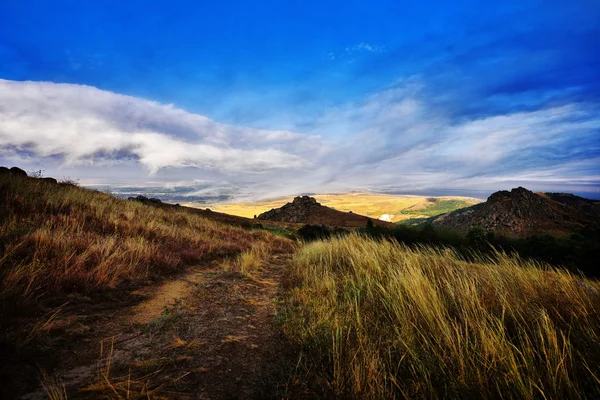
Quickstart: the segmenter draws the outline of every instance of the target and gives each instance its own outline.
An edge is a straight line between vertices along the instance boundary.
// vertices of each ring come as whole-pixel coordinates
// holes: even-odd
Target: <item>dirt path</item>
[[[277,329],[273,326],[277,303],[281,294],[280,283],[289,255],[271,255],[263,264],[263,269],[252,279],[226,269],[223,265],[215,264],[193,268],[175,279],[156,286],[130,293],[137,301],[112,312],[87,312],[85,317],[69,316],[61,323],[75,332],[71,348],[61,350],[61,360],[51,377],[64,384],[69,398],[136,398],[140,396],[154,398],[211,399],[262,398],[280,398],[285,396],[286,379],[285,362],[294,358]],[[41,389],[24,397],[28,399],[47,398]]]

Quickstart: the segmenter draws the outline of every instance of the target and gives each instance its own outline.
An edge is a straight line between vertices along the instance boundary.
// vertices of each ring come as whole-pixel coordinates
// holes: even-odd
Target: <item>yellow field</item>
[[[479,203],[482,200],[470,197],[448,196],[436,197],[430,196],[396,195],[380,194],[363,192],[355,193],[333,194],[313,195],[315,199],[323,205],[341,211],[348,211],[378,219],[387,214],[392,222],[400,221],[408,218],[425,217],[441,213],[431,207],[437,203],[431,200],[436,199],[439,204],[447,205],[442,211],[464,207]],[[254,202],[236,203],[221,203],[208,205],[193,203],[184,204],[188,207],[209,208],[214,211],[251,218],[273,208],[278,208],[293,200],[293,196]]]

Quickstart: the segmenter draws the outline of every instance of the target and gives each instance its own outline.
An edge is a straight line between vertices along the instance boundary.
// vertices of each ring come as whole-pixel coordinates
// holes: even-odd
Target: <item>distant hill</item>
[[[402,222],[407,219],[432,217],[458,209],[480,203],[483,200],[469,197],[451,196],[443,196],[439,197],[395,194],[386,194],[366,192],[351,192],[347,193],[323,194],[309,195],[322,205],[339,211],[350,212],[390,222]],[[272,209],[281,207],[287,203],[293,201],[293,196],[247,202],[231,203],[218,203],[209,205],[192,202],[184,204],[190,207],[204,208],[208,207],[214,211],[250,218]]]
[[[438,227],[457,230],[465,232],[474,227],[480,227],[486,230],[505,234],[510,236],[525,237],[537,234],[549,234],[557,236],[565,236],[582,230],[586,228],[600,228],[600,202],[582,198],[574,195],[562,193],[535,193],[520,186],[510,191],[501,191],[493,193],[486,202],[448,213],[432,219],[433,225]]]
[[[307,196],[299,196],[281,207],[272,209],[259,215],[257,219],[261,220],[294,223],[299,223],[315,225],[325,225],[335,227],[350,228],[365,227],[370,220],[374,225],[385,226],[394,226],[390,223],[350,212],[346,212],[338,211],[320,204],[315,198]]]

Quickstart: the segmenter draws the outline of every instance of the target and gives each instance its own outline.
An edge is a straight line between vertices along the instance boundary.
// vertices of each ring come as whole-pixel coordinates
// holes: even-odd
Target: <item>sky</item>
[[[570,192],[600,199],[600,0],[503,1],[490,3],[477,1],[254,1],[64,1],[3,0],[0,4],[0,165],[17,166],[61,179],[75,179],[85,186],[108,187],[118,193],[153,193],[197,200],[235,200],[296,194],[368,190],[392,193],[461,194],[484,198],[493,191],[521,186],[534,190]]]

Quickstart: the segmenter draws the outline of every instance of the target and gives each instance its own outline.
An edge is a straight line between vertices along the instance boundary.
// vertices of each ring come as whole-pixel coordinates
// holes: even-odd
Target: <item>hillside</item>
[[[356,233],[415,229],[325,207],[311,197],[298,197],[290,203],[252,219],[184,207],[142,197],[125,200],[49,178],[31,178],[23,171],[0,169],[0,398],[96,399],[117,398],[182,399],[281,398],[527,398],[596,398],[600,392],[600,346],[600,287],[597,281],[537,262],[495,253],[491,257],[469,250],[468,257],[450,248],[429,247],[432,243],[409,246]],[[366,229],[339,229],[331,239],[306,243],[271,234],[265,227],[297,229],[308,222]],[[535,195],[553,204],[546,212],[577,204],[583,216],[596,204],[569,197],[561,203],[547,195]],[[530,198],[530,208],[517,207],[524,217],[543,206]],[[502,203],[511,192],[496,194]]]
[[[23,171],[0,169],[0,360],[0,398],[12,399],[28,393],[32,398],[73,398],[170,398],[176,392],[196,393],[207,398],[230,398],[234,394],[255,397],[278,391],[278,378],[284,359],[277,332],[271,328],[278,292],[278,284],[285,262],[294,245],[290,240],[253,227],[244,219],[141,199],[129,201],[48,178],[31,178]],[[192,398],[190,394],[175,398]]]
[[[525,237],[537,234],[549,234],[559,236],[566,236],[586,228],[595,229],[600,227],[600,218],[597,211],[600,202],[584,199],[573,195],[545,193],[534,193],[524,188],[520,187],[509,191],[500,191],[492,194],[486,202],[445,214],[432,220],[434,226],[466,232],[475,227],[480,227],[486,230],[511,236]]]
[[[415,218],[430,217],[479,203],[481,200],[469,197],[449,196],[434,197],[430,196],[398,195],[363,192],[350,192],[352,193],[329,194],[317,194],[311,195],[321,204],[339,211],[350,212],[376,219],[384,219],[391,222],[399,222],[409,218]],[[293,201],[293,197],[283,197],[276,199],[237,203],[219,203],[207,205],[200,205],[196,203],[185,203],[186,206],[201,208],[208,207],[214,211],[251,218],[271,209],[278,208],[289,202]]]
[[[271,221],[308,224],[313,225],[325,225],[334,227],[349,228],[357,228],[366,226],[369,221],[375,225],[384,226],[393,226],[391,223],[379,220],[356,214],[352,212],[342,212],[322,205],[315,200],[317,199],[307,196],[300,196],[293,199],[293,201],[285,204],[282,207],[270,210],[258,215],[257,219],[263,221]]]

